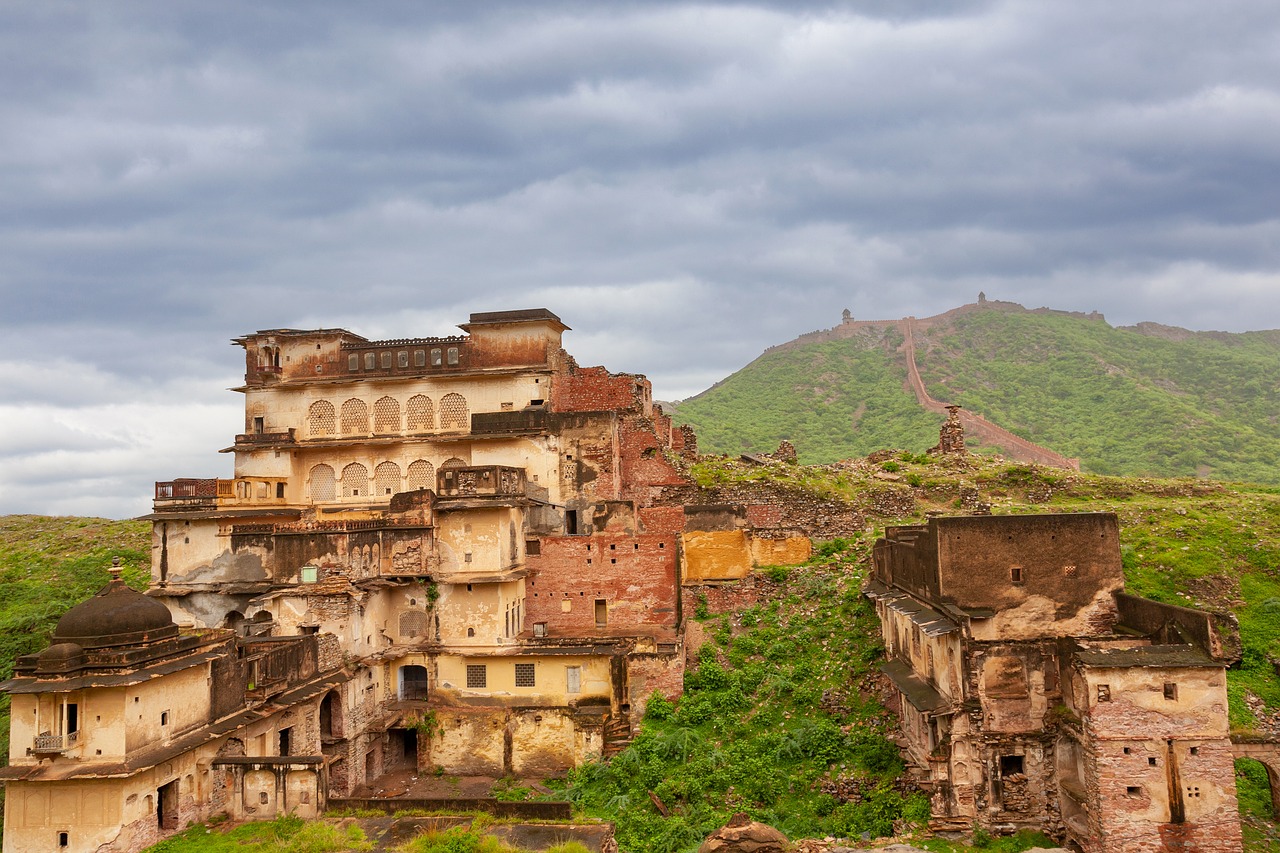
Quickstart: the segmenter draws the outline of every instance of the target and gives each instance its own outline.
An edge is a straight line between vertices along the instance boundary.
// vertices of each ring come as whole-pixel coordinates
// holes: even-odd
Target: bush
[[[671,719],[675,709],[673,703],[658,691],[654,691],[647,700],[644,718],[647,721],[661,722]]]

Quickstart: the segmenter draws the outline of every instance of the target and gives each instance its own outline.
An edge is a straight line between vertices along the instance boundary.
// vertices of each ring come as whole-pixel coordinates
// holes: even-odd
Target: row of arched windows
[[[427,395],[414,395],[405,403],[403,422],[400,402],[395,398],[385,395],[374,402],[372,414],[372,434],[390,434],[423,432],[436,429],[436,405]],[[307,420],[307,433],[313,437],[370,433],[370,411],[365,401],[357,398],[345,400],[338,410],[330,401],[317,401],[309,407]],[[467,430],[469,426],[469,413],[467,401],[459,393],[448,393],[439,400],[439,430]]]
[[[322,462],[310,468],[309,487],[311,500],[319,502],[350,498],[383,497],[401,492],[435,488],[435,469],[429,461],[419,459],[409,464],[406,472],[402,473],[400,466],[393,461],[384,461],[375,467],[371,476],[368,468],[363,463],[351,463],[342,468],[340,479],[333,467]],[[467,461],[454,457],[443,463],[440,468],[466,467]]]

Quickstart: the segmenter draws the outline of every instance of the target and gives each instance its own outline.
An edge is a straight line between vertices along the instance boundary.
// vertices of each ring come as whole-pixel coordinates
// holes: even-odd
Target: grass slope
[[[783,438],[794,442],[803,463],[819,463],[868,454],[884,447],[927,447],[936,443],[939,419],[920,408],[906,384],[906,370],[893,353],[902,340],[895,330],[885,334],[867,334],[856,339],[815,343],[793,348],[771,350],[713,388],[676,406],[674,414],[678,421],[694,425],[703,452],[736,454],[773,451]]]
[[[136,589],[147,589],[150,567],[150,523],[92,518],[13,515],[0,517],[0,680],[12,677],[14,660],[19,656],[40,651],[47,646],[56,623],[67,609],[91,596],[110,580],[107,570],[114,556],[120,556],[124,565],[123,578]],[[0,755],[7,756],[9,733],[9,696],[0,697]]]
[[[984,415],[1013,432],[1066,455],[1081,458],[1085,471],[1131,476],[1201,476],[1280,484],[1280,333],[1179,333],[1172,336],[1145,334],[1074,316],[999,310],[964,312],[916,336],[916,361],[931,395]],[[732,454],[771,451],[783,438],[793,441],[804,463],[824,463],[865,454],[884,447],[925,448],[935,443],[940,418],[922,411],[905,385],[905,364],[896,349],[901,340],[895,328],[880,332],[869,329],[850,339],[796,343],[770,351],[711,389],[675,406],[676,421],[696,426],[703,451]]]

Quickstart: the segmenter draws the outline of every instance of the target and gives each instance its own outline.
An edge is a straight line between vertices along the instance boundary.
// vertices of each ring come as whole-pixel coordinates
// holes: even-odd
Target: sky
[[[1113,326],[1146,321],[1227,332],[1280,327],[1280,10],[1274,0],[1084,0],[1040,2],[487,2],[0,2],[0,382],[0,512],[129,517],[147,512],[154,480],[231,475],[231,454],[218,454],[243,427],[242,354],[228,339],[257,329],[343,327],[373,339],[454,333],[471,312],[545,306],[567,322],[566,347],[582,362],[650,376],[658,399],[687,398],[750,362],[766,347],[839,322],[843,308],[862,320],[932,315],[977,298],[1104,313]]]

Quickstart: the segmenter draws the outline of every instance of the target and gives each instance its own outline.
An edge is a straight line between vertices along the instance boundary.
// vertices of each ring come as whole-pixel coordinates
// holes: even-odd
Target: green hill
[[[1118,329],[1097,318],[1047,311],[1032,312],[1006,302],[961,308],[915,324],[915,361],[930,397],[957,404],[1028,440],[1080,461],[1085,472],[1129,476],[1197,476],[1280,484],[1280,332],[1196,333],[1148,324]],[[907,360],[899,324],[890,322],[838,327],[776,347],[709,390],[676,405],[673,417],[696,428],[702,451],[731,454],[769,452],[783,439],[793,441],[803,462],[820,463],[861,456],[886,446],[921,450],[935,444],[941,417],[924,409],[908,386]]]

